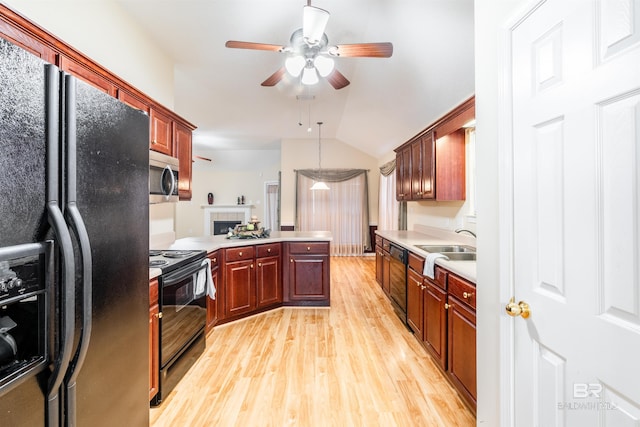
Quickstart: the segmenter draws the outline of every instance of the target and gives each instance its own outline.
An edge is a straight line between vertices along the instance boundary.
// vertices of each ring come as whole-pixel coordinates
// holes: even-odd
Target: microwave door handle
[[[77,238],[82,264],[82,326],[78,345],[65,377],[66,389],[67,389],[65,397],[68,425],[75,425],[76,413],[76,381],[85,359],[91,335],[92,321],[92,265],[91,248],[87,230],[77,205],[77,160],[76,91],[76,79],[69,75],[65,75],[65,116],[66,128],[65,132],[66,146],[67,176],[67,193],[66,210],[67,220]]]
[[[49,223],[53,230],[62,256],[62,270],[60,288],[62,298],[52,298],[60,301],[60,317],[53,321],[58,323],[56,330],[59,341],[59,351],[54,356],[52,371],[47,384],[47,426],[59,426],[60,412],[59,391],[68,365],[71,357],[75,324],[75,270],[73,246],[69,230],[66,224],[58,203],[59,179],[59,100],[60,75],[57,67],[45,64],[46,110],[47,126],[46,124],[47,164],[47,183],[46,206]]]
[[[169,170],[170,175],[171,179],[171,187],[168,197],[167,195],[167,200],[173,195],[177,184],[175,180],[175,176],[170,166],[166,166]]]

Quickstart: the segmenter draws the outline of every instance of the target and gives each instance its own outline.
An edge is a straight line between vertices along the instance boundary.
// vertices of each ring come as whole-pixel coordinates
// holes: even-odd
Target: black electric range
[[[150,268],[158,268],[162,270],[162,274],[165,274],[175,270],[192,262],[204,259],[207,252],[204,250],[150,250],[149,265]]]

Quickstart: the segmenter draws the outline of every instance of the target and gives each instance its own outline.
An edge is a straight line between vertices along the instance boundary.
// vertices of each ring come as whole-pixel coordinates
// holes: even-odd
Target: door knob
[[[514,298],[512,297],[509,302],[505,307],[507,314],[513,317],[521,316],[521,317],[527,319],[530,315],[530,309],[529,305],[525,302],[521,301],[516,304]]]

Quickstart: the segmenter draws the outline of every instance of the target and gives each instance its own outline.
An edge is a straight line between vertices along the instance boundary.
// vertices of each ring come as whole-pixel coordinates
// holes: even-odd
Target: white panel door
[[[514,414],[517,426],[604,426],[619,427],[640,425],[640,0],[547,0],[533,6],[509,28],[505,102],[510,130],[507,143],[509,203],[504,209],[512,227],[502,243],[512,248],[509,278],[512,296],[529,304],[530,318],[513,317]]]

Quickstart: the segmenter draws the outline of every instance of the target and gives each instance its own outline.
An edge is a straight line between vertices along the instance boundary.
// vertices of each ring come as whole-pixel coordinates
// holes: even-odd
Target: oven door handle
[[[170,286],[191,275],[196,273],[200,270],[208,268],[206,264],[202,264],[202,260],[199,261],[175,271],[174,271],[162,276],[163,287]]]

